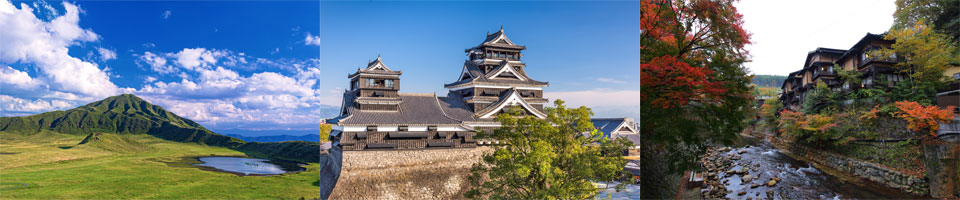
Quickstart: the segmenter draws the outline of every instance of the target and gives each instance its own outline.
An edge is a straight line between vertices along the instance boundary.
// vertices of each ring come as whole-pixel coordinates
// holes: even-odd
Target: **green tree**
[[[943,74],[944,70],[952,66],[950,62],[957,62],[957,46],[946,35],[936,32],[921,20],[914,22],[912,26],[901,28],[894,28],[887,33],[883,38],[897,41],[889,48],[878,50],[874,54],[878,56],[891,57],[902,57],[895,66],[902,72],[910,73],[910,80],[904,91],[909,92],[908,96],[920,96],[931,98],[935,96],[936,89],[945,85],[946,78]]]
[[[495,152],[483,156],[481,162],[472,167],[469,179],[473,186],[466,194],[467,198],[498,199],[590,199],[599,191],[591,181],[611,181],[620,177],[626,162],[621,152],[633,143],[625,139],[611,140],[594,128],[590,120],[593,111],[585,107],[567,108],[561,100],[555,100],[555,107],[546,109],[547,118],[541,119],[531,116],[521,116],[520,109],[513,109],[509,112],[497,116],[496,120],[501,123],[501,127],[494,130],[492,134],[484,133],[478,134],[478,138],[494,138],[509,145],[494,146]]]
[[[927,24],[931,25],[936,30],[953,38],[954,43],[960,42],[960,0],[897,0],[896,3],[897,8],[894,15],[895,19],[893,29],[900,29],[913,26],[917,22],[922,21]]]
[[[803,112],[809,114],[817,114],[825,112],[835,112],[839,110],[839,103],[840,99],[838,94],[830,89],[824,82],[818,81],[813,89],[809,94],[805,96],[803,101],[802,108]]]

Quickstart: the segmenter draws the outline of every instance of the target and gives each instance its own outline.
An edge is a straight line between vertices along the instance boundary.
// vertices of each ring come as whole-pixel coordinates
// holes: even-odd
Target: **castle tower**
[[[394,71],[388,68],[382,61],[379,54],[375,61],[369,62],[366,68],[359,69],[354,73],[349,75],[350,83],[350,89],[346,92],[355,98],[354,105],[344,105],[344,107],[348,106],[352,106],[360,110],[393,111],[398,111],[399,105],[401,101],[398,95],[399,85],[399,76],[403,73],[400,71]]]
[[[521,60],[523,51],[526,47],[514,43],[507,38],[502,28],[497,33],[487,34],[486,38],[480,45],[465,50],[468,57],[456,82],[445,84],[446,88],[450,90],[449,94],[459,96],[475,114],[474,117],[481,119],[490,119],[510,107],[519,107],[525,110],[527,114],[543,118],[547,116],[542,112],[547,99],[543,98],[542,88],[547,87],[549,83],[534,80],[525,73],[525,65]]]

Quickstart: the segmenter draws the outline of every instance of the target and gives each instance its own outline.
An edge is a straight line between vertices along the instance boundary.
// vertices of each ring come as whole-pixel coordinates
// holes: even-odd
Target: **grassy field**
[[[319,198],[318,183],[320,167],[319,163],[308,163],[305,171],[277,176],[239,176],[222,172],[205,171],[197,168],[167,163],[181,160],[185,157],[215,155],[243,157],[244,153],[226,148],[166,141],[146,134],[129,135],[102,134],[97,140],[78,145],[86,136],[45,132],[28,136],[0,132],[0,199],[252,199],[280,199]],[[29,186],[16,188],[25,183]]]

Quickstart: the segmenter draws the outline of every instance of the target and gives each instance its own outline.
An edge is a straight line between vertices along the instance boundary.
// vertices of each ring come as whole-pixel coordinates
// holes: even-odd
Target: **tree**
[[[945,35],[937,32],[920,20],[914,22],[911,26],[902,28],[893,28],[885,35],[884,39],[897,41],[889,47],[871,53],[876,56],[901,58],[895,66],[899,71],[910,74],[909,80],[899,83],[896,89],[900,91],[894,100],[904,100],[919,101],[925,104],[932,102],[938,88],[945,86],[947,80],[943,73],[947,68],[952,67],[952,62],[957,62],[957,46]]]
[[[822,81],[818,81],[813,90],[809,94],[805,96],[803,101],[802,108],[803,112],[809,114],[819,114],[825,111],[834,112],[839,110],[839,96],[833,91]]]
[[[730,144],[746,126],[746,119],[753,114],[750,109],[754,103],[749,85],[751,80],[742,64],[747,61],[749,53],[743,47],[750,42],[750,35],[742,27],[742,17],[734,6],[732,0],[645,0],[640,2],[641,86],[641,106],[640,129],[643,139],[641,159],[645,159],[641,168],[641,189],[646,198],[667,198],[676,193],[667,188],[659,188],[669,184],[669,174],[676,174],[694,166],[698,156],[703,154],[709,144]]]
[[[921,21],[931,26],[938,31],[953,38],[954,43],[960,42],[960,1],[956,0],[897,0],[896,3],[897,8],[894,15],[895,19],[893,29],[900,29],[912,26],[916,23]]]
[[[509,145],[494,146],[495,152],[482,156],[482,161],[472,167],[469,179],[474,186],[466,194],[467,198],[514,199],[590,199],[599,191],[591,181],[611,181],[620,177],[626,162],[621,152],[633,143],[625,139],[611,140],[594,128],[590,120],[592,113],[587,107],[566,108],[562,100],[555,100],[555,107],[546,109],[547,119],[541,119],[531,116],[520,117],[522,113],[518,108],[497,116],[496,120],[501,123],[501,127],[489,134],[485,133],[477,134],[481,138],[494,138]]]
[[[952,106],[948,106],[946,109],[942,109],[937,106],[923,106],[916,102],[904,101],[900,101],[895,103],[899,110],[895,112],[895,115],[900,118],[904,119],[908,121],[908,127],[916,131],[920,131],[926,129],[930,132],[927,132],[934,137],[938,137],[936,132],[939,130],[939,122],[945,122],[949,123],[954,117],[954,113],[951,111],[956,107]]]
[[[325,142],[329,141],[329,135],[332,130],[332,125],[328,124],[321,124],[320,131],[320,138],[321,142]]]

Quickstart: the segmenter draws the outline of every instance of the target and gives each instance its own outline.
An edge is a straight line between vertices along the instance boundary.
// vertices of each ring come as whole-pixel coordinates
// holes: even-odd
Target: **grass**
[[[244,156],[244,153],[226,148],[187,143],[171,142],[144,134],[103,134],[96,140],[83,144],[78,144],[87,136],[65,134],[46,131],[28,136],[12,133],[0,132],[0,164],[0,184],[28,184],[28,187],[0,190],[0,199],[266,199],[282,199],[319,198],[319,187],[314,183],[319,179],[320,167],[319,163],[308,163],[305,171],[275,176],[239,176],[228,173],[202,170],[198,168],[173,165],[167,163],[180,161],[183,157],[216,155],[225,156]]]

